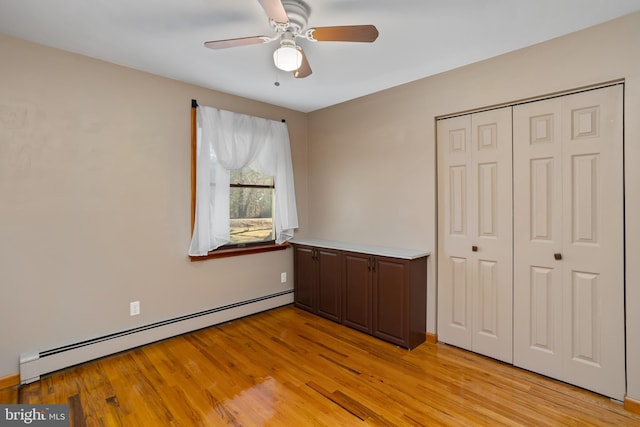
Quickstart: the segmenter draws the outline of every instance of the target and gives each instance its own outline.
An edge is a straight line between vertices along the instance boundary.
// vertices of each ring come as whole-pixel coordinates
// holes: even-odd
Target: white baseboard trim
[[[39,380],[42,375],[102,357],[186,333],[282,306],[293,303],[293,290],[278,293],[228,305],[176,318],[69,345],[50,350],[24,353],[20,357],[20,384],[26,384]]]

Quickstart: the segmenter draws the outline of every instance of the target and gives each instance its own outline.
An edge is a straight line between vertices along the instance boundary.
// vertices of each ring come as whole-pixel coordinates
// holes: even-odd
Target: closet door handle
[[[558,261],[561,260],[562,260],[562,254],[560,253],[554,253],[554,259]]]
[[[472,250],[473,252],[477,252],[478,250],[478,246],[474,246],[476,245],[472,246]]]

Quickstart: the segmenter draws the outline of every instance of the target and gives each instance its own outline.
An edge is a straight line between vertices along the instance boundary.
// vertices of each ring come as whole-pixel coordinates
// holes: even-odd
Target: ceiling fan
[[[269,43],[278,40],[280,45],[274,52],[274,64],[280,69],[293,72],[294,77],[301,78],[309,76],[312,72],[311,68],[302,48],[296,44],[296,38],[302,38],[314,42],[336,41],[341,42],[372,42],[376,40],[379,34],[377,28],[373,25],[336,26],[307,28],[308,18],[311,11],[310,7],[302,0],[258,0],[268,16],[271,25],[277,34],[273,37],[265,36],[256,36],[204,42],[205,46],[212,49],[222,49],[240,46]]]

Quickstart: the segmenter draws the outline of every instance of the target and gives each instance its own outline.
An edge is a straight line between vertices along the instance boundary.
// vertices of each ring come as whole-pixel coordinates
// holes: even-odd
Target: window
[[[257,244],[275,243],[275,232],[273,216],[274,212],[273,205],[275,194],[275,187],[273,177],[265,175],[250,168],[245,168],[230,171],[230,240],[226,247],[244,247]]]
[[[192,101],[192,237],[188,253],[192,260],[212,258],[283,249],[287,247],[286,242],[293,237],[293,233],[298,224],[288,130],[286,123],[241,114],[200,105]]]

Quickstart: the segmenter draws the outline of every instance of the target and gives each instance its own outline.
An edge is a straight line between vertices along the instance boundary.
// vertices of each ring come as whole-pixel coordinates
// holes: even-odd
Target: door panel
[[[341,268],[341,257],[339,251],[323,248],[317,248],[318,283],[317,290],[317,313],[336,322],[341,322],[342,317],[341,308],[341,302],[342,298],[341,291],[341,278],[342,273]]]
[[[437,121],[439,178],[438,205],[439,226],[438,253],[438,336],[441,341],[471,350],[471,312],[470,265],[471,247],[473,242],[469,234],[469,169],[471,165],[471,119],[468,115]]]
[[[598,289],[598,275],[594,274],[579,272],[573,272],[571,285],[572,289],[572,322],[573,326],[572,337],[572,346],[570,354],[572,359],[577,362],[584,362],[591,364],[599,365],[597,326],[598,321],[596,309],[596,305]]]
[[[295,264],[294,273],[294,295],[295,305],[309,311],[315,312],[314,293],[316,274],[315,262],[313,258],[313,249],[310,247],[294,245],[294,260]]]
[[[620,400],[624,398],[625,390],[624,324],[624,225],[623,202],[623,86],[619,85],[563,97],[563,142],[563,189],[572,196],[563,198],[563,229],[572,231],[564,236],[562,265],[563,269],[564,303],[563,318],[565,342],[572,344],[564,359],[565,381]]]
[[[439,223],[438,316],[438,336],[442,341],[506,361],[512,361],[512,259],[511,126],[511,108],[504,108],[438,121],[439,207]]]
[[[518,186],[514,201],[514,364],[622,400],[625,391],[624,364],[624,276],[622,142],[622,86],[619,85],[514,107],[514,181]]]
[[[531,348],[544,353],[554,354],[557,351],[555,347],[556,343],[554,339],[554,328],[553,307],[554,301],[552,301],[554,280],[553,279],[553,269],[536,267],[531,267],[529,305],[529,311],[532,317],[529,319],[531,332],[529,344]]]
[[[478,326],[479,333],[490,336],[497,339],[498,329],[497,320],[498,305],[497,263],[490,261],[479,260],[479,274],[478,281],[480,300],[478,304],[480,307],[480,322]]]
[[[514,223],[514,364],[558,379],[562,371],[561,347],[562,341],[562,280],[561,261],[556,261],[553,254],[562,252],[562,151],[561,100],[557,98],[541,102],[535,102],[514,107]]]
[[[468,286],[467,275],[468,265],[466,259],[454,257],[450,257],[450,264],[452,271],[450,274],[452,287],[451,310],[451,326],[458,327],[465,330],[468,326],[467,293]]]
[[[466,202],[467,198],[466,193],[466,166],[454,166],[450,168],[450,205],[449,209],[450,215],[450,234],[454,235],[465,236],[467,231],[467,219]]]
[[[573,156],[571,168],[572,172],[571,194],[573,198],[571,215],[572,229],[572,243],[592,243],[597,244],[597,222],[598,200],[597,188],[598,176],[598,156],[591,154]]]
[[[512,324],[512,292],[513,288],[512,265],[512,125],[511,107],[507,107],[473,114],[471,118],[472,134],[472,156],[471,169],[474,177],[472,191],[469,197],[469,211],[473,220],[469,221],[469,234],[473,236],[473,245],[478,248],[473,253],[471,299],[473,318],[472,350],[477,352],[507,362],[512,362]]]
[[[531,227],[530,239],[538,241],[550,241],[554,238],[551,233],[552,229],[552,218],[553,212],[560,207],[554,205],[553,188],[554,166],[554,158],[538,158],[531,160],[531,176],[530,180],[531,186],[531,208],[530,229]]]
[[[374,335],[403,346],[408,340],[407,334],[409,329],[406,323],[408,319],[409,301],[410,296],[408,287],[409,281],[408,273],[409,266],[407,261],[375,256],[373,267],[375,270],[373,276],[373,287],[374,315],[372,325]]]
[[[344,307],[343,320],[344,324],[353,328],[369,333],[372,331],[371,325],[372,319],[371,309],[372,305],[371,286],[371,273],[369,270],[370,261],[367,255],[352,253],[344,253],[343,259],[344,263],[343,275],[345,275],[343,280],[344,296]]]
[[[479,190],[478,198],[479,202],[478,217],[478,235],[484,237],[497,237],[497,229],[496,231],[498,213],[497,204],[497,163],[490,163],[478,165],[478,170],[479,180],[478,184]]]

